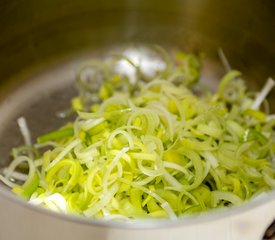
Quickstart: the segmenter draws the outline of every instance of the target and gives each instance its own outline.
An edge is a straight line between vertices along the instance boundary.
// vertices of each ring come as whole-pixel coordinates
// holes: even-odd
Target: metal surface
[[[208,60],[206,65],[208,77],[216,80],[223,72],[217,54],[217,48],[222,48],[232,67],[242,71],[251,88],[261,87],[268,76],[275,77],[275,5],[273,0],[240,0],[225,1],[211,0],[174,0],[168,1],[152,0],[148,1],[126,0],[109,1],[67,0],[15,0],[11,1],[0,0],[0,144],[0,167],[7,164],[9,148],[21,142],[15,121],[18,116],[25,115],[35,136],[62,123],[54,117],[57,110],[66,108],[70,97],[75,93],[72,87],[76,68],[81,60],[94,56],[99,56],[118,46],[142,44],[157,44],[167,47],[179,48],[191,52],[204,52]],[[142,228],[154,227],[150,230],[127,230],[128,226],[117,226],[110,223],[89,222],[85,220],[72,217],[59,216],[27,206],[22,202],[12,196],[4,187],[0,185],[0,239],[22,239],[64,239],[106,239],[148,239],[154,237],[161,239],[175,239],[183,235],[190,239],[221,239],[224,233],[227,239],[259,239],[268,225],[275,216],[275,205],[274,194],[243,207],[201,218],[180,221],[176,223],[153,223]],[[270,101],[274,102],[275,97],[274,90],[270,95]],[[58,235],[54,234],[55,228],[59,228]],[[13,225],[18,226],[14,232]],[[202,230],[197,233],[197,227]],[[275,110],[274,103],[271,109]]]
[[[207,1],[199,0],[179,0],[163,1],[153,0],[149,1],[141,0],[94,1],[80,0],[76,1],[68,0],[45,1],[27,0],[15,0],[11,1],[1,0],[0,5],[1,16],[0,21],[0,50],[1,82],[11,78],[17,74],[28,73],[30,68],[39,66],[83,50],[131,42],[142,42],[178,46],[186,50],[206,52],[210,57],[215,57],[217,48],[221,46],[232,65],[255,79],[264,79],[268,76],[274,75],[273,67],[275,63],[274,1],[270,0],[259,1],[255,0],[227,1],[211,0]]]

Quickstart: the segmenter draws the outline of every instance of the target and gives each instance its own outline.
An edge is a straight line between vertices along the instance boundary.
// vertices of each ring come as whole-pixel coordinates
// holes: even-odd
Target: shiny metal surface
[[[0,89],[1,111],[7,105],[5,112],[1,112],[0,123],[4,124],[7,118],[14,119],[25,109],[29,109],[29,115],[36,116],[31,121],[58,124],[47,120],[57,109],[64,107],[64,103],[72,93],[64,90],[64,81],[71,81],[74,75],[71,70],[64,74],[64,66],[75,67],[74,59],[79,59],[88,52],[95,57],[110,48],[130,44],[157,44],[167,47],[173,47],[192,52],[203,52],[210,63],[210,71],[217,71],[217,75],[223,73],[216,49],[222,48],[232,67],[241,70],[252,88],[261,87],[268,76],[275,77],[275,2],[271,0],[240,0],[225,1],[213,0],[172,0],[168,1],[154,0],[119,0],[113,1],[109,0],[96,1],[80,0],[76,1],[70,0],[0,0]],[[16,239],[16,234],[12,233],[12,238],[7,238],[12,228],[6,227],[14,224],[19,225],[19,232],[23,239],[33,239],[44,233],[42,239],[58,239],[56,235],[46,232],[43,225],[52,231],[57,225],[60,229],[59,236],[74,240],[77,236],[86,239],[93,234],[93,239],[113,239],[117,238],[126,239],[132,235],[130,231],[105,222],[104,228],[98,226],[104,224],[67,217],[56,218],[56,214],[47,214],[34,208],[26,207],[24,203],[16,199],[4,188],[0,185],[0,239]],[[217,223],[221,219],[227,220],[227,213],[216,214],[203,219],[190,220],[192,227],[186,221],[178,222],[172,229],[170,224],[160,224],[168,227],[158,232],[158,224],[152,224],[154,230],[134,231],[137,237],[147,239],[156,236],[160,239],[174,239],[183,234],[187,236],[196,235],[196,222],[203,230],[196,236],[210,236],[215,239],[210,222]],[[249,221],[255,223],[253,209],[259,212],[265,213],[266,218],[261,220],[261,225],[254,239],[263,233],[265,225],[269,223],[274,216],[275,209],[274,194],[242,208],[238,209],[228,213],[233,222],[239,220],[243,222]],[[54,99],[55,102],[61,101],[61,105],[54,109],[47,108],[45,116],[35,108],[40,105],[31,104],[31,100],[36,99],[34,93],[44,97],[47,106],[53,106],[53,86],[60,86],[66,93],[64,99]],[[8,159],[3,150],[8,148],[10,143],[17,144],[21,139],[10,138],[2,131],[0,135],[1,151],[2,157],[0,161],[0,166],[5,165]],[[247,235],[240,229],[240,235],[235,234],[232,239],[241,239]],[[274,89],[269,98],[273,104],[275,98]],[[24,230],[24,215],[29,222]],[[34,131],[39,135],[39,129],[34,123]],[[20,97],[18,101],[14,101],[14,96],[18,93]],[[250,224],[250,235],[256,225]],[[241,217],[240,213],[246,213],[248,218]],[[230,234],[231,229],[225,229],[226,234]],[[202,227],[208,221],[208,227]],[[37,91],[32,90],[36,84]],[[222,233],[216,233],[220,238]],[[272,103],[273,113],[275,107]],[[220,222],[221,226],[227,226]],[[48,94],[45,89],[49,90]]]
[[[259,79],[264,79],[268,76],[274,76],[275,52],[275,44],[274,19],[275,3],[271,0],[258,1],[254,0],[229,1],[209,0],[180,0],[162,1],[154,0],[148,1],[144,0],[90,1],[83,0],[73,1],[67,0],[45,1],[25,0],[27,1],[15,0],[11,1],[4,0],[0,1],[0,48],[1,82],[5,82],[17,74],[28,73],[29,69],[80,51],[130,42],[142,42],[177,46],[189,51],[203,51],[213,58],[217,57],[216,51],[219,46],[223,49],[232,66],[239,69],[252,78]]]

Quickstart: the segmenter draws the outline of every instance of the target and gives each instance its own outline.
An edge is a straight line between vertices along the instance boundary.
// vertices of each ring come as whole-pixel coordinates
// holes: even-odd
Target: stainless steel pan
[[[61,124],[62,120],[56,118],[54,113],[68,107],[68,101],[75,93],[72,86],[76,68],[81,61],[91,57],[99,57],[112,51],[129,47],[156,44],[169,48],[177,48],[192,52],[202,52],[206,54],[205,81],[212,85],[224,73],[216,49],[222,48],[231,66],[242,71],[251,88],[261,88],[267,77],[275,75],[275,2],[271,0],[233,0],[229,1],[209,0],[172,0],[168,1],[154,0],[118,0],[114,1],[70,0],[0,0],[0,156],[0,168],[8,163],[9,148],[21,144],[22,140],[16,126],[16,119],[23,114],[27,119],[34,137]],[[135,239],[178,239],[261,239],[266,228],[275,216],[275,195],[273,191],[261,199],[231,210],[211,213],[202,217],[185,218],[175,222],[149,222],[132,225],[123,223],[101,222],[56,214],[28,205],[12,195],[7,188],[0,185],[0,239]],[[271,108],[274,113],[275,91],[270,94]]]

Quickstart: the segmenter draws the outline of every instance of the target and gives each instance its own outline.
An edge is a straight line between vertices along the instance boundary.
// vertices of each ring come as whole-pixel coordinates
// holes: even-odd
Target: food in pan
[[[32,203],[59,212],[80,215],[90,218],[127,220],[146,218],[168,218],[173,219],[190,214],[206,212],[212,209],[236,206],[255,198],[275,188],[275,137],[274,133],[275,117],[268,112],[266,97],[275,84],[270,78],[259,92],[249,91],[239,71],[230,70],[222,77],[215,93],[209,91],[199,82],[201,63],[196,55],[180,52],[163,54],[166,65],[150,74],[145,73],[141,67],[126,56],[116,56],[101,60],[94,60],[84,63],[77,72],[76,85],[80,94],[72,99],[72,108],[76,115],[74,121],[70,121],[59,129],[39,137],[36,143],[31,144],[27,123],[22,117],[18,121],[27,145],[12,149],[12,160],[9,166],[4,169],[0,178],[14,193]],[[122,61],[130,66],[135,72],[131,77],[118,71],[118,61]]]

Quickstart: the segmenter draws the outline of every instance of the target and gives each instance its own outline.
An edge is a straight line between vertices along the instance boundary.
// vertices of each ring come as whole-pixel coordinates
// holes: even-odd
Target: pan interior
[[[163,58],[152,49],[152,46],[144,45],[134,45],[130,44],[122,46],[114,46],[110,48],[100,49],[96,51],[85,52],[85,54],[80,54],[72,58],[47,66],[44,70],[34,74],[22,82],[17,88],[10,92],[6,98],[0,104],[0,111],[1,115],[0,122],[0,150],[1,154],[0,165],[0,172],[12,161],[10,156],[12,148],[17,147],[25,143],[17,123],[18,118],[23,117],[26,119],[33,143],[35,143],[37,137],[54,130],[75,118],[74,114],[66,117],[60,117],[60,113],[67,112],[70,108],[70,99],[78,94],[76,84],[77,71],[82,64],[92,59],[104,59],[114,55],[120,54],[125,55],[138,64],[140,64],[141,68],[148,74],[157,69],[162,68],[165,64]],[[200,82],[206,87],[214,91],[219,80],[225,72],[224,67],[221,62],[206,57],[202,62],[201,77]],[[129,77],[133,77],[134,71],[123,61],[119,63],[119,69],[123,72],[129,74]],[[4,184],[0,183],[0,187],[5,191],[10,191]],[[174,51],[175,49],[165,47],[165,51]]]
[[[70,110],[70,101],[72,97],[77,95],[77,90],[75,86],[76,76],[78,68],[84,63],[92,59],[102,59],[115,55],[122,54],[127,56],[138,64],[149,74],[154,69],[163,67],[164,62],[162,58],[147,45],[129,45],[125,46],[115,46],[111,48],[94,51],[83,54],[51,66],[42,71],[31,76],[13,91],[1,102],[0,107],[1,116],[0,121],[0,150],[1,154],[0,165],[1,168],[5,167],[10,161],[11,148],[24,144],[22,135],[17,124],[17,120],[20,116],[25,118],[30,131],[33,143],[34,143],[37,137],[43,134],[56,129],[73,118],[72,116],[63,118],[58,117],[58,113]],[[210,89],[214,90],[217,81],[224,71],[221,65],[209,60],[203,61],[201,82]],[[133,76],[133,70],[122,61],[120,64],[121,71]]]

